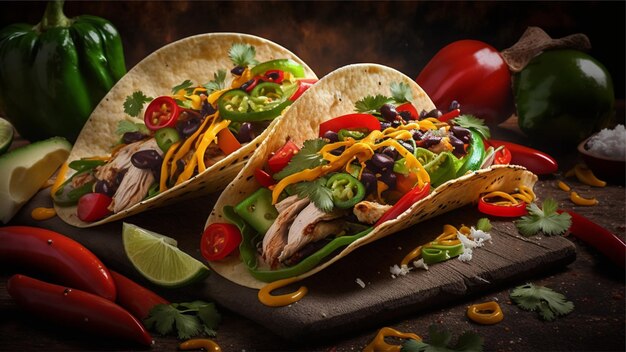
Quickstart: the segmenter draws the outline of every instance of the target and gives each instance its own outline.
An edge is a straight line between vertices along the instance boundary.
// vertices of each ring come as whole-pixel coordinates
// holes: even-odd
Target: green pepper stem
[[[71,20],[67,17],[65,15],[63,11],[64,0],[55,0],[53,1],[49,1],[41,21],[37,26],[38,30],[43,32],[51,28],[62,27],[69,27],[71,24]]]

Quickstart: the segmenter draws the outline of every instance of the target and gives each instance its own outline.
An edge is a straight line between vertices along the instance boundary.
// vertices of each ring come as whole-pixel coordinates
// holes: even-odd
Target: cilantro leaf
[[[209,94],[215,91],[219,90],[224,89],[225,85],[226,74],[226,70],[222,69],[221,69],[214,73],[214,78],[213,80],[208,82],[203,85],[207,90],[208,95]]]
[[[256,51],[255,47],[248,44],[240,43],[236,43],[232,45],[229,51],[229,57],[235,66],[240,66],[245,67],[257,65],[258,61],[255,59]]]
[[[193,86],[193,82],[191,80],[187,79],[178,85],[173,87],[172,90],[172,94],[176,94],[181,90],[185,90],[187,95],[188,94],[191,92],[187,92],[187,90]]]
[[[355,111],[362,113],[374,113],[379,111],[384,104],[392,102],[391,98],[379,94],[375,96],[367,96],[360,100],[355,103]]]
[[[413,99],[412,93],[409,85],[403,82],[398,83],[393,81],[390,85],[390,88],[393,100],[397,103],[411,102]]]
[[[530,311],[538,311],[539,315],[545,320],[550,321],[554,320],[559,316],[566,315],[573,311],[574,305],[571,301],[567,301],[565,296],[546,287],[534,285],[528,282],[527,284],[514,288],[510,295],[512,301],[518,305],[522,309]]]
[[[279,180],[288,176],[304,170],[314,168],[323,164],[326,162],[320,153],[318,152],[328,143],[320,138],[310,140],[306,140],[303,145],[302,149],[294,155],[285,168],[274,175],[274,179]]]
[[[121,135],[122,135],[128,132],[139,132],[145,135],[149,135],[151,133],[150,132],[146,126],[142,123],[136,123],[126,120],[120,120],[117,125],[116,134]]]
[[[221,316],[217,311],[214,303],[207,303],[203,301],[194,301],[185,303],[159,304],[152,308],[148,316],[144,321],[147,328],[157,332],[162,335],[167,335],[176,332],[179,339],[186,339],[203,334],[215,337],[217,328],[221,320]]]
[[[477,222],[476,229],[479,230],[486,232],[487,232],[491,231],[492,227],[492,226],[489,219],[487,218],[480,218]]]
[[[404,352],[477,352],[483,350],[483,339],[476,333],[469,331],[464,332],[458,339],[456,345],[450,346],[452,335],[441,327],[432,324],[429,328],[429,335],[430,339],[428,343],[423,341],[413,340],[409,340],[403,343],[401,351]]]
[[[144,104],[153,100],[153,98],[146,96],[143,92],[139,91],[135,91],[129,96],[127,96],[123,104],[125,113],[133,117],[137,117],[143,109]]]
[[[315,205],[319,209],[325,212],[329,212],[333,210],[332,192],[326,185],[327,179],[323,177],[313,181],[305,181],[294,184],[290,186],[291,190],[301,198],[309,198]]]
[[[485,124],[484,120],[477,118],[472,115],[461,115],[451,120],[456,125],[466,128],[471,128],[478,132],[486,139],[490,139],[490,133],[489,129]]]
[[[528,214],[524,216],[519,220],[514,223],[523,236],[528,237],[535,235],[540,232],[542,232],[546,235],[556,235],[563,234],[571,225],[571,216],[565,212],[558,214],[557,211],[557,202],[551,198],[547,198],[542,204],[543,210],[538,207],[535,203],[532,203],[527,206]]]

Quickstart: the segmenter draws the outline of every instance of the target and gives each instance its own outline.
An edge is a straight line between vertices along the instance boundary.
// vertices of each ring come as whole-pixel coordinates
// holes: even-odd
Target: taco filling
[[[305,68],[291,59],[277,59],[260,63],[255,60],[255,49],[252,45],[237,43],[230,48],[229,56],[234,65],[230,72],[232,76],[230,86],[226,87],[227,70],[219,69],[208,83],[197,85],[189,79],[172,88],[172,94],[151,98],[138,91],[127,97],[123,107],[126,114],[132,118],[144,111],[142,123],[126,119],[119,122],[117,130],[120,142],[113,147],[109,157],[95,156],[72,161],[68,166],[76,172],[58,188],[52,191],[53,201],[60,206],[77,206],[77,214],[81,221],[92,222],[127,209],[148,198],[153,197],[189,180],[253,140],[316,80],[305,80]]]
[[[289,140],[269,157],[263,166],[254,171],[255,179],[262,187],[234,206],[224,206],[223,215],[239,228],[242,241],[239,248],[241,258],[255,278],[268,282],[302,274],[348,244],[368,234],[372,229],[388,220],[395,219],[441,184],[481,168],[491,166],[482,139],[489,132],[479,119],[464,115],[449,119],[429,117],[427,112],[418,113],[416,107],[412,104],[408,85],[401,83],[391,83],[392,98],[380,95],[366,97],[355,103],[355,113],[340,116],[322,122],[319,126],[318,138],[306,140],[300,147]],[[204,234],[222,226],[216,222],[208,226]]]

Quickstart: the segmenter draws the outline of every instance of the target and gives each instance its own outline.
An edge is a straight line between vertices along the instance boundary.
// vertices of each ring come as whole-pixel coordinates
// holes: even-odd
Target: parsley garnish
[[[191,93],[191,91],[187,90],[193,86],[193,82],[191,80],[187,79],[178,85],[172,88],[172,94],[176,95],[180,90],[185,90],[187,95]]]
[[[155,330],[162,335],[166,335],[177,331],[177,335],[179,339],[188,339],[194,336],[205,334],[209,336],[216,336],[216,330],[221,320],[221,316],[217,311],[214,303],[208,303],[201,301],[195,301],[186,303],[158,304],[151,309],[149,315],[144,321],[147,328]]]
[[[137,117],[143,109],[143,107],[146,102],[149,102],[154,99],[146,96],[143,92],[139,91],[135,91],[131,95],[126,97],[125,101],[123,104],[125,112],[129,115],[133,117]]]
[[[360,100],[355,103],[355,111],[362,113],[377,113],[384,104],[392,102],[391,98],[379,94],[375,96],[367,96]]]
[[[567,301],[565,296],[546,287],[538,286],[528,283],[528,284],[516,287],[510,294],[511,299],[521,308],[525,310],[532,311],[538,310],[538,312],[543,319],[550,321],[555,320],[559,316],[568,314],[573,311],[574,305],[571,301]]]
[[[535,235],[541,231],[542,232],[547,235],[556,235],[563,234],[571,225],[571,217],[568,213],[564,212],[560,214],[557,213],[557,203],[553,198],[548,198],[543,201],[541,210],[534,202],[527,206],[528,214],[524,216],[519,220],[514,223],[522,235],[529,237]]]
[[[122,135],[128,132],[139,132],[145,135],[149,135],[151,133],[150,132],[146,126],[142,123],[136,123],[126,120],[120,120],[117,125],[116,134],[121,135]]]
[[[413,100],[412,93],[408,84],[401,82],[399,83],[393,82],[390,84],[390,88],[392,95],[393,100],[397,103],[401,103],[410,102]]]
[[[323,177],[313,181],[305,181],[294,184],[290,186],[290,190],[297,194],[301,198],[309,198],[315,205],[319,209],[325,212],[329,212],[333,210],[332,192],[326,185],[327,179]]]
[[[225,85],[226,74],[226,70],[222,69],[221,69],[214,73],[214,78],[213,80],[208,82],[203,85],[207,90],[208,95],[209,94],[215,91],[219,90],[224,89]]]
[[[254,47],[248,44],[240,43],[236,43],[232,45],[229,51],[229,56],[231,60],[235,66],[240,66],[245,67],[257,65],[258,61],[255,59],[256,51]]]
[[[308,140],[305,141],[302,148],[298,153],[294,155],[285,168],[274,175],[274,179],[279,180],[288,176],[304,170],[314,168],[323,164],[325,161],[319,152],[326,143],[323,139],[319,138],[318,139]]]
[[[472,115],[460,115],[460,116],[451,120],[455,124],[462,127],[467,128],[471,128],[475,130],[481,134],[485,139],[490,139],[490,133],[489,129],[485,124],[484,120],[477,118]]]
[[[474,332],[468,331],[465,332],[459,337],[455,346],[450,346],[452,337],[450,333],[442,328],[432,324],[429,328],[429,343],[412,339],[403,343],[401,351],[404,352],[466,352],[478,352],[483,350],[483,338]]]
[[[476,228],[478,230],[480,230],[484,232],[490,232],[492,228],[492,226],[489,219],[487,218],[481,218],[477,221]]]

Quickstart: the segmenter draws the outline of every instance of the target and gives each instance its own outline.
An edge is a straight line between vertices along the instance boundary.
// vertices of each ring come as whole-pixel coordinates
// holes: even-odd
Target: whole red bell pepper
[[[483,42],[475,40],[458,40],[444,47],[431,59],[416,78],[416,82],[424,89],[438,109],[446,113],[454,100],[458,101],[463,112],[484,119],[488,124],[495,125],[507,119],[513,111],[513,101],[511,83],[511,76],[508,66],[498,51],[491,46]]]

